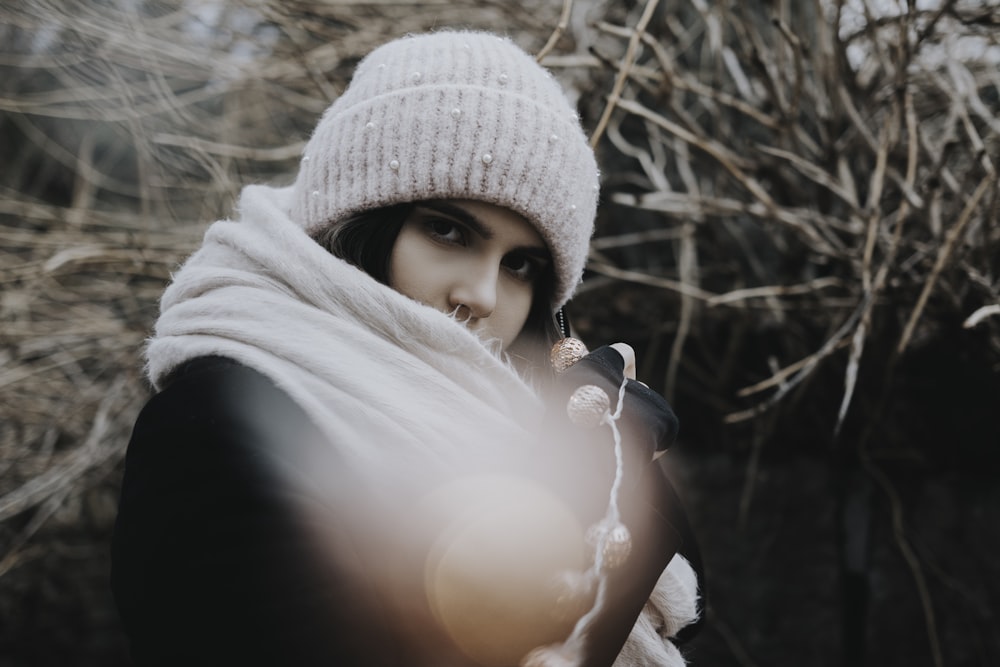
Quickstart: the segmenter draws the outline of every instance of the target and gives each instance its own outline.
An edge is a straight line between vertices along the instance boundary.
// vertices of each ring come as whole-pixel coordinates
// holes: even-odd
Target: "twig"
[[[600,274],[621,280],[658,287],[693,297],[700,300],[707,300],[716,295],[700,288],[680,282],[631,270],[617,268],[604,262],[591,260],[587,265],[588,269]]]
[[[787,394],[812,373],[821,361],[838,349],[841,343],[854,328],[862,314],[865,304],[861,304],[851,315],[824,344],[821,348],[798,363],[798,368],[790,378],[788,372],[781,372],[781,380],[774,379],[780,374],[775,373],[769,381],[771,385],[780,383],[779,389],[768,399],[749,409],[727,414],[724,418],[725,423],[735,423],[752,418],[766,411],[778,403]],[[759,383],[753,387],[757,390],[766,383]],[[741,391],[740,395],[751,393],[745,389]]]
[[[647,0],[644,10],[630,38],[625,55],[620,63],[619,69],[611,92],[608,97],[604,110],[590,139],[591,147],[596,147],[616,106],[620,100],[621,93],[629,74],[629,70],[635,57],[639,42],[649,22],[658,3],[658,0]]]
[[[862,462],[866,470],[878,483],[886,494],[890,502],[894,540],[914,579],[924,615],[931,657],[935,666],[940,667],[944,665],[933,605],[920,562],[906,537],[904,524],[902,503],[888,478],[882,470],[872,463],[868,457],[863,455]]]
[[[277,161],[284,161],[296,158],[300,155],[307,142],[299,141],[287,145],[270,148],[254,148],[211,141],[191,136],[182,136],[166,133],[158,133],[152,137],[152,142],[156,144],[186,148],[224,157],[251,160],[260,162]]]
[[[683,292],[681,298],[679,322],[670,353],[665,380],[665,394],[668,400],[673,400],[677,374],[685,342],[691,330],[695,304],[693,298],[689,293]],[[688,223],[683,226],[683,235],[680,241],[679,257],[678,262],[680,276],[683,283],[687,285],[696,286],[697,280],[698,259],[694,236],[694,224]]]
[[[763,153],[784,159],[806,178],[826,188],[853,209],[855,213],[860,213],[859,205],[852,191],[846,189],[840,184],[828,173],[813,163],[796,154],[789,151],[758,143],[755,148]]]
[[[957,222],[949,231],[942,246],[939,251],[933,268],[929,277],[925,283],[917,302],[908,320],[895,352],[900,355],[904,352],[909,343],[912,334],[938,278],[948,261],[954,248],[979,205],[980,201],[996,182],[994,176],[988,175],[982,179],[972,196],[964,208]]]
[[[870,280],[871,247],[874,225],[869,227],[869,234],[866,244],[863,277],[865,308],[852,340],[852,346],[845,374],[844,390],[834,430],[834,439],[838,437],[854,393],[860,361],[875,302],[885,284],[889,271],[893,267],[909,212],[910,202],[903,198],[899,208],[895,228],[886,257],[872,284]],[[916,178],[919,143],[918,128],[914,111],[912,91],[908,88],[903,91],[903,111],[906,123],[908,154],[905,185],[912,188]],[[887,127],[883,135],[890,137],[891,133]],[[873,199],[869,203],[873,208],[877,202]]]
[[[982,321],[988,317],[1000,315],[1000,304],[991,304],[993,305],[983,306],[978,309],[963,322],[963,328],[972,328],[976,326]]]
[[[546,43],[536,56],[536,61],[541,63],[545,57],[554,47],[562,35],[568,25],[568,22],[571,15],[573,4],[573,0],[563,0],[563,5],[561,14],[556,27],[551,34]]]
[[[674,240],[680,238],[683,232],[674,228],[659,228],[648,230],[601,237],[593,239],[590,244],[591,249],[603,250],[653,242]]]
[[[812,294],[816,291],[832,287],[843,287],[844,283],[841,279],[833,277],[816,278],[804,284],[792,285],[778,285],[739,289],[714,296],[706,302],[707,306],[712,307],[731,304],[757,298],[765,298],[788,295]]]

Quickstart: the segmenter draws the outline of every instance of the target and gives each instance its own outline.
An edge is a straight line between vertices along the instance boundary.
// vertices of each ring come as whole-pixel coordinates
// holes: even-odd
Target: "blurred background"
[[[129,665],[127,649],[108,588],[109,548],[123,458],[132,422],[149,393],[140,353],[156,317],[158,295],[212,220],[227,216],[243,183],[292,181],[302,146],[320,114],[341,92],[357,61],[374,46],[408,32],[459,26],[506,33],[550,68],[573,96],[602,163],[602,203],[585,282],[569,313],[580,336],[591,346],[624,339],[637,349],[640,378],[669,397],[682,421],[681,440],[668,456],[704,549],[709,582],[708,625],[686,651],[692,666],[838,665],[1000,665],[1000,190],[1000,4],[995,0],[485,0],[6,0],[0,8],[0,665]]]

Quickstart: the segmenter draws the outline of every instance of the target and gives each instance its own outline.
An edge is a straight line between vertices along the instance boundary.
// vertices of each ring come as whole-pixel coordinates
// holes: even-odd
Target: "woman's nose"
[[[480,266],[476,271],[464,273],[454,285],[449,294],[449,301],[452,309],[456,309],[463,305],[469,309],[468,318],[473,319],[480,319],[489,317],[496,309],[499,273],[498,267],[486,266]]]

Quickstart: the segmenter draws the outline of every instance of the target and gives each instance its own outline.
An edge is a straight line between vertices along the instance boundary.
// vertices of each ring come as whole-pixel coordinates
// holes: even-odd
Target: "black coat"
[[[208,357],[189,362],[176,371],[139,414],[129,446],[113,546],[112,585],[138,667],[166,665],[462,665],[463,659],[426,612],[416,611],[402,628],[372,583],[363,578],[364,561],[333,569],[318,554],[309,521],[320,514],[301,511],[312,499],[283,461],[290,452],[335,457],[305,412],[265,376],[226,358]],[[664,401],[637,383],[630,383],[628,406],[637,406],[623,419],[633,486],[653,489],[654,503],[623,501],[623,517],[636,539],[628,566],[615,573],[610,589],[611,605],[594,628],[588,643],[588,665],[611,665],[659,575],[674,553],[681,550],[701,574],[700,559],[680,503],[658,465],[647,464],[653,450],[667,446],[676,434],[676,420]],[[622,374],[618,354],[603,348],[562,376],[561,405],[573,388],[586,382],[601,385],[614,397]],[[546,464],[572,466],[572,451],[561,451]],[[553,419],[564,420],[564,410],[552,410]]]

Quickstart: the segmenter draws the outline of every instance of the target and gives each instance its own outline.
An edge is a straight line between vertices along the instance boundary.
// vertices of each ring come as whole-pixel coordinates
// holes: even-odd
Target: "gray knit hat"
[[[403,202],[448,198],[481,200],[517,211],[536,227],[552,254],[556,278],[553,309],[567,302],[582,276],[595,215],[599,185],[596,162],[575,112],[557,82],[536,61],[507,38],[481,32],[439,32],[402,38],[379,47],[361,61],[347,90],[327,109],[307,145],[295,186],[292,217],[310,232],[359,211]]]

